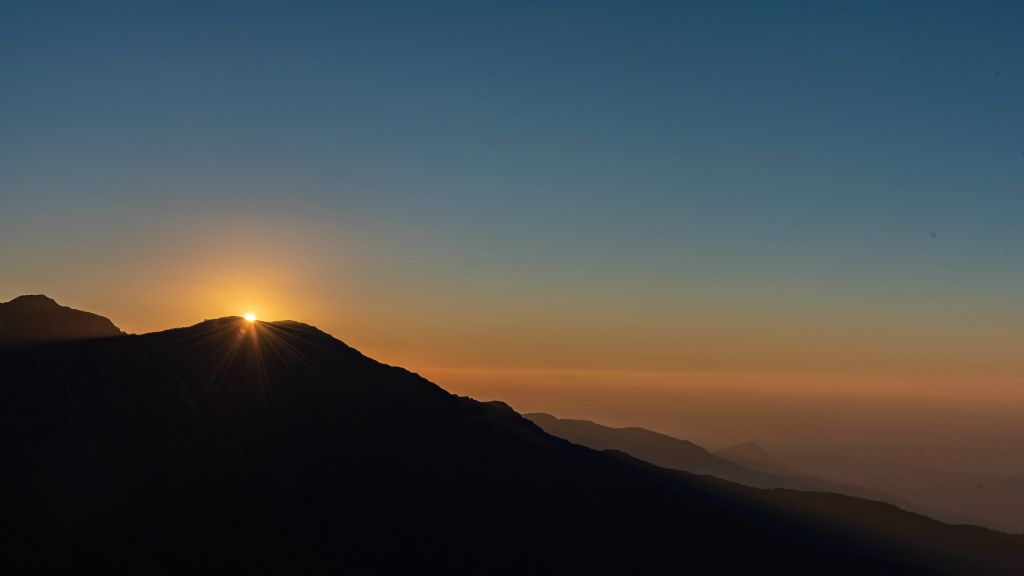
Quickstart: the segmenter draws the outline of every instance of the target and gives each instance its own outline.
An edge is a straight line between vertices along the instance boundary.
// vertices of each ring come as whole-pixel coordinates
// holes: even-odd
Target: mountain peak
[[[21,295],[11,300],[8,304],[27,305],[38,305],[40,304],[54,306],[54,307],[59,306],[55,300],[43,294],[32,294],[28,295]]]
[[[19,296],[6,303],[0,303],[0,346],[18,345],[119,336],[124,333],[108,319],[102,316],[60,305],[54,299],[42,294]]]

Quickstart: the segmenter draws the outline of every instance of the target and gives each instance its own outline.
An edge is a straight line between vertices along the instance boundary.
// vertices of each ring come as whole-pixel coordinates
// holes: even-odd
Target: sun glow
[[[256,318],[255,314],[251,312],[246,312],[243,317],[246,321],[251,322],[249,323],[255,322]]]

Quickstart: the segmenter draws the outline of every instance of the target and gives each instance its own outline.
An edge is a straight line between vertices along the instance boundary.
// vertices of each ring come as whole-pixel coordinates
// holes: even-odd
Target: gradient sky
[[[41,291],[68,305],[102,313],[130,332],[157,330],[251,310],[265,318],[313,322],[374,357],[412,367],[819,374],[866,383],[907,376],[1019,381],[1024,365],[1024,5],[1018,2],[577,2],[344,3],[338,2],[33,2],[0,4],[0,300]]]

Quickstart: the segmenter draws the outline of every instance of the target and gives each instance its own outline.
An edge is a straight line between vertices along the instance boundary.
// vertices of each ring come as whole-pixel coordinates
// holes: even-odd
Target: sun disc
[[[251,312],[247,312],[249,313],[244,314],[244,319],[250,323],[255,322],[256,318],[255,314]]]

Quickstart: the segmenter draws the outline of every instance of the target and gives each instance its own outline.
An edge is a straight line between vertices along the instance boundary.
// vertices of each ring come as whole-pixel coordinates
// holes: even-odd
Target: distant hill
[[[89,312],[82,311],[59,305],[55,300],[43,295],[23,295],[5,303],[0,303],[0,346],[29,344],[119,336],[123,334],[109,319]]]
[[[781,480],[749,469],[713,454],[704,448],[693,443],[639,427],[613,428],[585,420],[563,419],[544,413],[528,413],[522,415],[538,425],[547,433],[596,450],[617,450],[659,466],[686,471],[696,474],[706,474],[752,486],[765,487],[779,487]]]
[[[817,478],[790,470],[778,463],[756,443],[750,442],[713,453],[693,443],[639,427],[613,428],[585,420],[563,419],[544,413],[529,413],[523,415],[552,435],[598,450],[616,450],[661,467],[716,477],[756,488],[782,488],[806,491],[833,492],[892,503],[907,509],[917,509],[913,505],[887,492]]]
[[[376,362],[310,325],[225,318],[158,333],[0,349],[0,506],[0,538],[6,573],[519,574],[657,574],[677,572],[736,574],[1012,574],[1024,565],[1024,538],[972,527],[951,526],[876,502],[835,495],[756,489],[654,466],[617,452],[599,452],[549,435],[505,405],[454,396],[416,374]]]
[[[715,455],[727,460],[755,470],[776,473],[784,473],[791,472],[782,464],[755,442],[746,442],[715,451]]]

